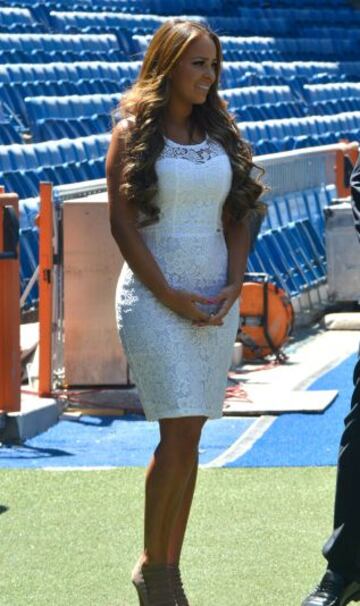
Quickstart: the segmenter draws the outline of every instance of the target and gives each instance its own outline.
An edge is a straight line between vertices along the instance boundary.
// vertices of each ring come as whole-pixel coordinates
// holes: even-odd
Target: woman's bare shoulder
[[[123,155],[126,150],[130,135],[135,123],[135,121],[131,118],[125,118],[121,120],[113,127],[110,145],[109,150],[109,162],[111,165],[111,160],[116,160]]]
[[[130,118],[120,120],[113,128],[107,156],[106,167],[107,174],[112,174],[113,171],[118,171],[126,152],[130,134],[134,124],[134,121]]]
[[[135,124],[135,119],[132,115],[130,117],[120,120],[115,126],[113,130],[117,136],[121,137],[121,138],[125,137],[130,134]]]

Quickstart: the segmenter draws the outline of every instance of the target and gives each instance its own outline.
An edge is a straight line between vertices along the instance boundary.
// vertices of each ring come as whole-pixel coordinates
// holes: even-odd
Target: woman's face
[[[204,33],[191,42],[175,66],[170,72],[171,98],[175,97],[191,104],[201,104],[205,102],[210,87],[216,79],[217,55],[215,44],[211,38]]]

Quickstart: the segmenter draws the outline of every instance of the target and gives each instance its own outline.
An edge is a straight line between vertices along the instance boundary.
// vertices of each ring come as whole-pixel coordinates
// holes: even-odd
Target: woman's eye
[[[199,60],[192,63],[195,65],[204,65],[204,61],[203,60]],[[212,67],[215,71],[217,69],[217,65],[215,62],[213,65],[212,63]]]

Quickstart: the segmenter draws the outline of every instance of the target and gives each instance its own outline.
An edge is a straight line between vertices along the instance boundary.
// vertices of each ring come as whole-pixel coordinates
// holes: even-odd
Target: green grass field
[[[0,470],[1,497],[0,502],[1,554],[0,585],[0,605],[7,606],[138,606],[136,595],[129,579],[131,570],[140,551],[142,542],[143,486],[145,469],[121,468],[117,470],[56,472],[37,470]],[[185,584],[193,606],[300,606],[302,598],[318,579],[324,568],[321,548],[331,529],[335,475],[335,468],[231,469],[200,470],[196,494],[184,550],[182,566]]]

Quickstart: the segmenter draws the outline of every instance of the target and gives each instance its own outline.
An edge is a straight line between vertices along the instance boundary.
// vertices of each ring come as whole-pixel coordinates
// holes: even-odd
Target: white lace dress
[[[225,317],[223,326],[197,327],[162,304],[124,263],[116,288],[116,317],[119,333],[147,420],[200,415],[210,418],[221,417],[228,370],[238,327],[239,310],[237,301]],[[156,163],[159,187],[156,202],[161,211],[159,223],[139,229],[147,246],[154,256],[170,286],[209,296],[215,296],[227,283],[227,249],[222,228],[221,217],[222,207],[231,186],[232,172],[229,159],[221,145],[208,137],[200,144],[182,145],[166,138],[164,148]],[[201,308],[214,312],[219,306],[201,304]]]

